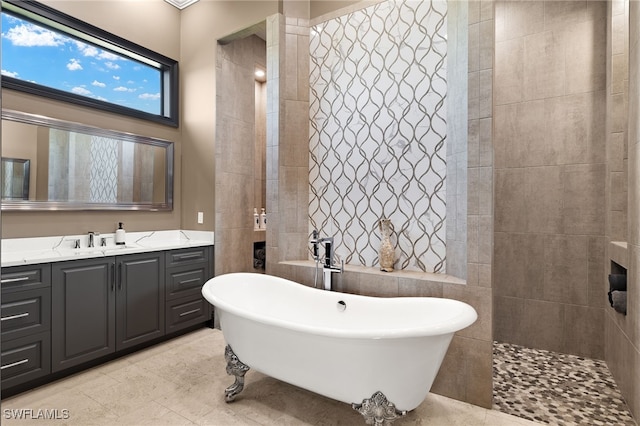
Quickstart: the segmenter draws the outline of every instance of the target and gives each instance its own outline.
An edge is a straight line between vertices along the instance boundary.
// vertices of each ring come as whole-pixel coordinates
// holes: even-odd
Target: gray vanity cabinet
[[[1,387],[3,391],[17,389],[47,380],[54,373],[125,350],[167,337],[209,321],[211,317],[210,305],[201,295],[201,287],[213,274],[213,246],[203,246],[160,251],[62,261],[43,264],[6,267],[2,268],[1,331]]]
[[[58,371],[145,342],[164,335],[164,256],[162,251],[103,258],[61,262],[52,264],[52,371]]]

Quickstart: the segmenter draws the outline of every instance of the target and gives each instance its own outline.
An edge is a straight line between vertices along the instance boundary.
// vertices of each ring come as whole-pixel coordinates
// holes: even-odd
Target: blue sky
[[[2,57],[1,66],[2,74],[27,81],[105,101],[155,114],[160,114],[161,90],[160,82],[161,74],[158,69],[120,56],[103,49],[14,17],[2,12]]]

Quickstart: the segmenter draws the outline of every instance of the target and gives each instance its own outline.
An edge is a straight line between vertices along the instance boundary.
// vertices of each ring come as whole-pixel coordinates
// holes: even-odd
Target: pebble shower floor
[[[596,360],[542,350],[532,349],[517,345],[493,342],[494,391],[493,409],[530,420],[553,425],[637,425],[630,413],[604,361]]]

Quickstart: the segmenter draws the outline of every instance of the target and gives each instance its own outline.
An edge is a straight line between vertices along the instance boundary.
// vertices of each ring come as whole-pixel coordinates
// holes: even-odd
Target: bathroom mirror
[[[170,211],[173,207],[173,142],[120,132],[9,110],[2,110],[2,210],[129,210]]]

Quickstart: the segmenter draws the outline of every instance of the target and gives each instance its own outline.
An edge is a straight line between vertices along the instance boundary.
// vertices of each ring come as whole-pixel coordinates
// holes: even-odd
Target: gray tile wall
[[[495,233],[494,330],[496,340],[601,359],[604,355],[604,291],[605,219],[607,212],[605,197],[607,177],[605,120],[606,112],[606,2],[522,1],[500,1],[496,3],[494,112],[495,150]]]
[[[266,83],[255,81],[255,128],[254,173],[254,206],[260,214],[260,208],[266,207]]]
[[[308,10],[285,6],[284,11],[292,16],[274,15],[267,19],[267,166],[267,274],[291,277],[292,271],[290,267],[279,263],[280,261],[305,259],[308,253],[309,147],[309,29]],[[293,6],[297,3],[290,1]]]
[[[467,275],[467,171],[469,157],[474,164],[480,162],[478,122],[473,121],[473,134],[468,136],[468,66],[469,62],[467,45],[469,41],[468,2],[449,2],[447,18],[447,97],[449,105],[447,109],[446,196],[446,273],[465,279]],[[473,151],[469,151],[469,137],[473,137]]]
[[[216,222],[215,236],[216,254],[215,271],[216,275],[232,272],[253,271],[253,207],[262,207],[255,205],[255,177],[262,172],[255,167],[256,152],[255,107],[255,80],[254,73],[256,64],[266,67],[266,43],[255,35],[235,40],[228,44],[218,46],[216,73],[217,94],[216,123],[215,166],[215,203]]]
[[[608,180],[608,234],[611,241],[628,241],[625,260],[619,249],[610,248],[606,264],[610,267],[609,258],[627,262],[628,273],[627,316],[617,313],[607,305],[605,309],[605,359],[612,374],[629,407],[636,419],[640,418],[640,293],[638,269],[640,265],[640,213],[639,209],[640,190],[638,186],[640,149],[640,134],[638,130],[638,112],[640,108],[640,87],[637,80],[640,70],[640,5],[636,1],[614,0],[609,3],[607,20],[609,40],[607,52],[608,66],[607,91],[609,103],[608,108],[608,145],[607,150]]]

